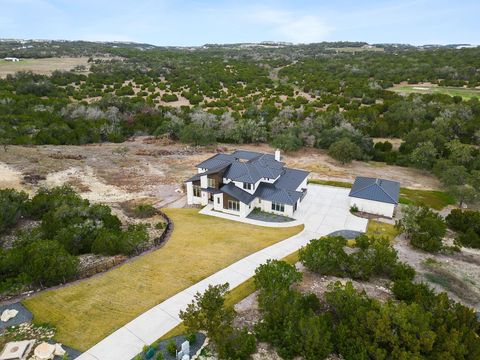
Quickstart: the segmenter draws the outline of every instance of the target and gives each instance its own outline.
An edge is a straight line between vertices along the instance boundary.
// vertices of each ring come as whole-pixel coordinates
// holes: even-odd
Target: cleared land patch
[[[9,74],[13,74],[22,71],[31,71],[36,74],[49,75],[55,70],[68,71],[79,65],[88,66],[88,57],[58,57],[56,58],[32,59],[23,59],[18,62],[13,62],[2,60],[0,60],[0,78],[4,78]]]
[[[411,85],[396,85],[388,90],[390,90],[395,92],[409,94],[409,93],[430,94],[444,94],[452,96],[460,96],[465,99],[469,99],[473,97],[477,97],[480,98],[480,89],[476,89],[457,87],[447,87],[443,86],[418,84]]]
[[[292,236],[302,230],[302,226],[275,229],[254,226],[198,214],[197,209],[165,209],[166,214],[171,217],[175,225],[175,229],[170,239],[165,246],[102,275],[62,288],[45,292],[25,301],[25,305],[33,312],[36,322],[48,322],[58,328],[57,340],[76,349],[85,350],[135,317],[180,291],[248,255],[277,242]]]

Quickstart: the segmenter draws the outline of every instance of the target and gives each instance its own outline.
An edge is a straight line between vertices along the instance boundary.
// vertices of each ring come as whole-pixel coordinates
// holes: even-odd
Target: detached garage
[[[363,212],[392,218],[396,207],[398,204],[400,189],[400,183],[395,181],[375,178],[363,177],[357,177],[349,194],[351,206],[356,206],[359,211]]]

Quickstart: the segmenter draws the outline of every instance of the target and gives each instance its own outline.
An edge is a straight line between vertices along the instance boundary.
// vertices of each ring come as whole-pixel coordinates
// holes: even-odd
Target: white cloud
[[[315,16],[307,15],[295,20],[291,20],[278,28],[278,31],[286,37],[290,41],[298,43],[307,43],[323,41],[331,31],[330,27],[325,24],[322,20]]]
[[[262,8],[249,9],[244,12],[247,19],[256,24],[262,24],[269,28],[273,36],[278,36],[278,39],[299,43],[307,43],[323,41],[333,30],[321,16],[304,14],[291,11],[286,11],[262,7]]]

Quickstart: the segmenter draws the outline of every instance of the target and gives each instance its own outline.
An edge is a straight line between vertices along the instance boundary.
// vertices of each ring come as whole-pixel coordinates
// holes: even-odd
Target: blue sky
[[[370,43],[391,42],[417,44],[480,43],[480,0],[458,0],[454,1],[436,0],[340,0],[318,1],[298,0],[263,1],[167,0],[106,1],[101,0],[0,0],[0,38],[75,39],[98,41],[132,41],[163,45],[199,45],[210,43],[258,42],[268,40],[301,43],[328,41],[366,41]]]

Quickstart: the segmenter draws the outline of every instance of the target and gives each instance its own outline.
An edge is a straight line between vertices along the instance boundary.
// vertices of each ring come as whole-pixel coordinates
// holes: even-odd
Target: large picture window
[[[284,204],[277,203],[273,203],[272,201],[272,205],[271,208],[273,211],[284,212],[285,209]]]
[[[208,187],[213,188],[217,187],[216,186],[216,182],[214,178],[208,178]]]
[[[239,211],[239,202],[234,200],[228,200],[228,209],[231,210],[235,211]]]
[[[193,196],[197,197],[201,197],[201,190],[200,186],[196,185],[194,185],[193,188]]]

